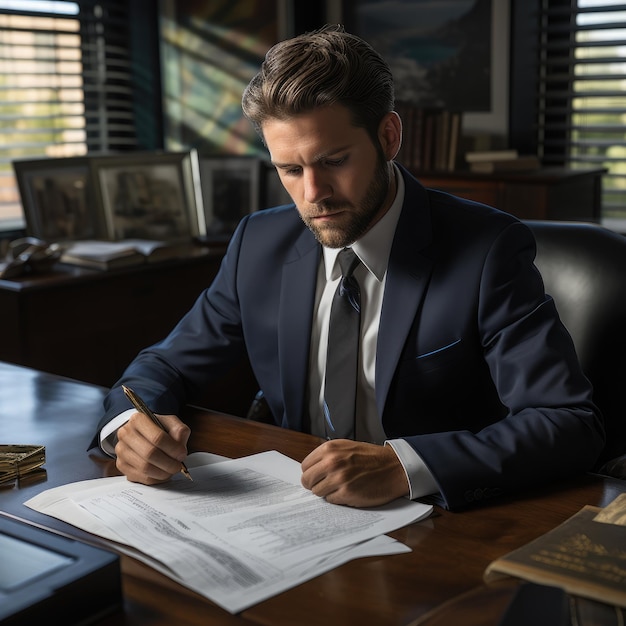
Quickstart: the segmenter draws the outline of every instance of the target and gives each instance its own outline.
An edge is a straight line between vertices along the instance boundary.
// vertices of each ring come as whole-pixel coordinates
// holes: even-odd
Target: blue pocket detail
[[[421,359],[430,356],[448,349],[461,342],[461,338],[447,345],[432,351],[415,357],[417,359]]]

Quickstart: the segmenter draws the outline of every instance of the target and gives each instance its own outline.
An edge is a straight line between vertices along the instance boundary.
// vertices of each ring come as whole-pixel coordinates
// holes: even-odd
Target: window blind
[[[12,159],[82,155],[88,152],[122,151],[136,148],[136,143],[129,38],[128,4],[122,0],[89,0],[44,2],[36,0],[0,1],[0,229],[9,230],[23,226],[21,206],[11,163]]]
[[[543,0],[540,15],[540,56],[538,145],[541,159],[545,165],[565,165],[575,168],[601,167],[608,171],[603,177],[602,220],[626,219],[626,89],[626,6],[623,2],[595,0]]]

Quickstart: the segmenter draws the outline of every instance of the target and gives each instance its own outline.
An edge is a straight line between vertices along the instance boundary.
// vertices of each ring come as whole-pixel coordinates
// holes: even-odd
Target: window
[[[13,159],[80,155],[90,152],[121,151],[137,147],[134,125],[133,88],[129,47],[127,3],[123,0],[94,1],[0,0],[0,160],[0,232],[18,229],[24,226],[21,206],[11,163]]]
[[[602,222],[609,226],[624,231],[626,223],[626,4],[613,0],[544,0],[540,15],[541,27],[539,98],[539,149],[544,165],[567,165],[574,168],[602,167],[608,170],[603,177]]]

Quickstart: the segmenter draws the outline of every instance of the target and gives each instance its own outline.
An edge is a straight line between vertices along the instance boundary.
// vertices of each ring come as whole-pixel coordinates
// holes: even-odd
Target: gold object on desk
[[[45,463],[46,459],[44,445],[39,445],[0,444],[0,484],[9,481],[19,479],[39,468]]]
[[[127,397],[138,411],[146,415],[160,428],[164,431],[167,432],[163,425],[156,416],[139,396],[129,388],[123,385],[122,388]],[[189,480],[193,480],[184,462],[181,462],[181,471]]]

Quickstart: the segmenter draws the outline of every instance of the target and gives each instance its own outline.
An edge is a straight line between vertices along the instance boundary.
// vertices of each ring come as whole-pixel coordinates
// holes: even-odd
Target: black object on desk
[[[571,625],[570,616],[568,595],[560,588],[532,583],[523,583],[519,587],[498,626],[567,626]]]
[[[118,555],[8,518],[0,518],[0,621],[3,625],[14,626],[47,622],[50,617],[55,617],[65,625],[88,624],[121,607],[121,576]]]

